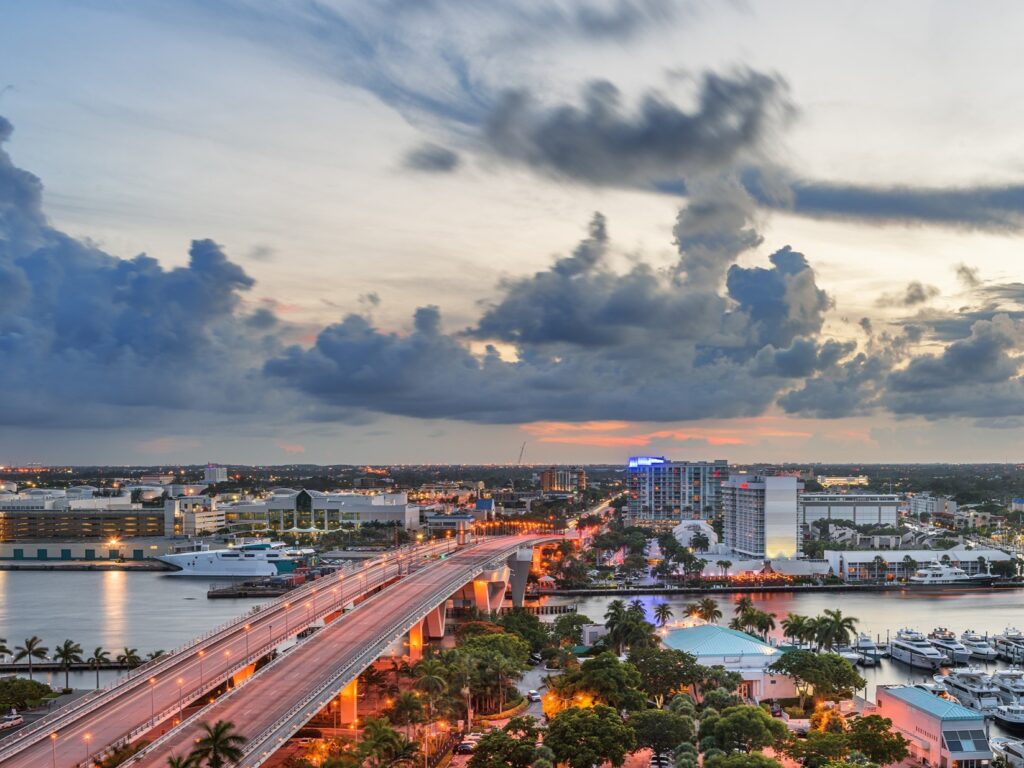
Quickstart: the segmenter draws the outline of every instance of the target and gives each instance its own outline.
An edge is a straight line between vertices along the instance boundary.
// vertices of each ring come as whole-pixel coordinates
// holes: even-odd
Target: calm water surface
[[[6,638],[10,647],[21,644],[24,638],[37,634],[50,649],[68,637],[80,644],[88,656],[96,646],[103,646],[114,658],[123,647],[137,648],[141,655],[159,649],[170,650],[235,616],[245,613],[261,601],[253,599],[207,600],[206,592],[216,579],[171,577],[157,573],[101,572],[34,572],[0,571],[0,638]],[[94,687],[96,680],[94,672],[71,674],[72,687]],[[117,673],[101,673],[101,681],[111,680]],[[48,682],[52,679],[45,674],[36,674],[38,679]],[[51,678],[63,685],[63,673]]]

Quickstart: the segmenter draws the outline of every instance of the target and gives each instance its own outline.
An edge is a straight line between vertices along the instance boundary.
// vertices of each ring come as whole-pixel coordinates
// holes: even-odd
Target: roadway
[[[473,577],[522,546],[552,537],[524,535],[489,538],[402,579],[304,640],[241,685],[153,744],[144,754],[125,764],[134,768],[166,766],[168,757],[188,753],[199,735],[199,722],[231,721],[248,740],[245,757],[238,763],[239,768],[253,768],[262,764],[286,740],[414,624]]]
[[[87,764],[89,756],[103,751],[105,747],[137,736],[178,715],[182,706],[194,701],[255,660],[288,641],[303,628],[338,610],[369,590],[378,587],[408,571],[410,564],[455,546],[453,542],[388,555],[358,571],[324,577],[298,588],[280,599],[256,607],[252,613],[235,619],[172,653],[148,663],[106,689],[87,695],[0,741],[0,764],[5,768],[67,768]]]

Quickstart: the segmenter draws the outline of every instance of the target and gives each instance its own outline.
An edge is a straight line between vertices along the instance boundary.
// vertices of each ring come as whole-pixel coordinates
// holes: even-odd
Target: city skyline
[[[460,3],[184,3],[49,0],[8,10],[0,40],[0,311],[0,464],[318,463],[514,463],[524,441],[526,464],[621,463],[631,454],[655,454],[679,460],[870,462],[1014,462],[1024,404],[1019,358],[1024,342],[1024,289],[1014,270],[1024,211],[1024,174],[1014,137],[1022,102],[1013,72],[1017,5],[999,5],[1006,23],[994,28],[953,3],[900,3],[880,14],[857,4],[717,4],[663,0],[515,3],[486,8]]]

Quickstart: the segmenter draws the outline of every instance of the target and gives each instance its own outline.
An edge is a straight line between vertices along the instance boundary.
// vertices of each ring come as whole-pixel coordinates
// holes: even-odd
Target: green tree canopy
[[[549,723],[544,744],[553,751],[558,762],[566,764],[572,768],[591,768],[606,761],[617,767],[622,765],[626,755],[635,748],[635,739],[633,731],[611,707],[600,705],[588,708],[569,708],[557,714]]]
[[[627,722],[634,732],[637,747],[649,747],[657,754],[670,752],[684,742],[690,742],[695,734],[692,718],[665,710],[656,709],[633,713]]]
[[[725,751],[739,751],[748,752],[761,750],[767,747],[780,744],[787,736],[789,732],[784,723],[771,717],[764,709],[754,706],[740,705],[723,710],[713,727],[713,734],[719,747]]]
[[[692,683],[698,678],[696,658],[692,655],[679,650],[656,648],[639,648],[630,652],[629,661],[638,671],[641,681],[640,688],[654,700],[658,708],[662,707],[665,699],[681,691],[683,687]]]

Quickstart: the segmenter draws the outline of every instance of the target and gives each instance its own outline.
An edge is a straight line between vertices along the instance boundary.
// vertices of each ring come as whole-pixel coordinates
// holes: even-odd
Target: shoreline
[[[0,571],[131,571],[154,572],[170,572],[174,569],[156,561],[128,561],[124,562],[72,561],[49,562],[45,561],[0,561]]]
[[[972,594],[1024,589],[1024,583],[1003,582],[983,587],[960,588],[922,587],[911,587],[901,584],[866,584],[756,585],[705,587],[694,586],[680,587],[638,587],[611,589],[605,588],[563,589],[544,590],[536,597],[587,597],[620,596],[669,595],[703,595],[751,593],[838,592],[887,592],[898,591],[923,594]]]

